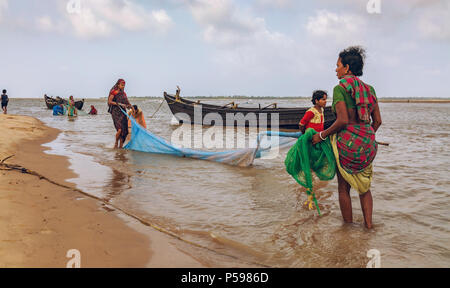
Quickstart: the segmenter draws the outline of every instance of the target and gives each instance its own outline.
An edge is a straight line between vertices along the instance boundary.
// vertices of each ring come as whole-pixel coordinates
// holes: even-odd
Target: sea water
[[[62,131],[58,138],[47,146],[52,149],[48,152],[69,157],[72,169],[80,176],[70,180],[79,188],[147,221],[177,234],[186,239],[222,253],[276,267],[365,267],[368,261],[367,252],[372,249],[380,251],[382,267],[450,267],[450,103],[380,103],[383,124],[377,134],[377,140],[390,143],[390,147],[380,146],[374,165],[372,192],[374,200],[373,222],[375,228],[371,231],[365,230],[358,196],[355,191],[351,191],[355,224],[343,225],[337,194],[337,180],[326,182],[315,181],[315,188],[323,215],[319,217],[315,210],[310,211],[303,206],[306,196],[305,191],[285,171],[284,160],[287,151],[282,151],[273,159],[256,160],[252,167],[236,167],[213,162],[113,149],[115,132],[111,116],[107,111],[106,99],[87,99],[84,110],[94,104],[100,114],[96,116],[81,116],[71,122],[65,117],[54,117],[51,110],[46,109],[43,99],[11,99],[8,109],[10,113],[33,116]],[[170,141],[173,134],[179,127],[165,102],[152,119],[163,98],[132,98],[131,102],[138,105],[145,113],[148,130]],[[251,98],[235,101],[249,107],[265,106],[277,101],[279,107],[309,107],[310,101],[295,98],[275,100]],[[227,99],[202,99],[207,103],[225,105],[233,100]]]

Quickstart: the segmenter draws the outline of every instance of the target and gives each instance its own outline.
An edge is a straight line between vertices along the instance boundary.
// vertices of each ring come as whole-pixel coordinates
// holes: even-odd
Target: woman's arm
[[[108,105],[117,105],[117,103],[115,102],[113,102],[114,96],[115,96],[112,92],[109,96],[108,101]]]
[[[336,120],[333,125],[326,130],[321,133],[322,137],[324,139],[329,136],[338,132],[345,128],[349,121],[348,114],[348,112],[345,101],[340,101],[335,104],[336,111],[337,117],[336,115]],[[312,140],[313,144],[316,144],[322,141],[320,137],[319,133],[314,135]]]
[[[123,104],[116,102],[113,101],[115,96],[114,91],[112,91],[114,92],[110,94],[108,100],[108,105],[120,106],[121,107],[126,107],[125,104]]]
[[[382,123],[381,115],[378,103],[375,103],[374,108],[371,115],[372,119],[372,126],[375,132],[378,130]]]

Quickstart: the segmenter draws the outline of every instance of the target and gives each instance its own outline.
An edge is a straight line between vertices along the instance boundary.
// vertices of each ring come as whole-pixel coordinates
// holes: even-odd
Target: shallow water
[[[52,153],[69,156],[74,172],[81,176],[71,180],[82,190],[107,200],[119,207],[195,242],[221,252],[273,266],[292,267],[365,267],[369,260],[365,254],[372,248],[381,251],[381,266],[386,267],[450,267],[450,175],[450,104],[380,103],[383,123],[377,135],[377,140],[390,143],[390,147],[380,146],[375,162],[372,189],[374,200],[374,231],[367,231],[364,227],[357,193],[352,190],[354,225],[343,225],[337,195],[337,180],[315,183],[323,216],[319,217],[316,211],[308,211],[301,205],[306,199],[305,192],[284,170],[284,151],[276,159],[256,160],[253,167],[243,168],[205,161],[112,149],[115,131],[110,115],[106,110],[106,100],[87,100],[85,110],[93,103],[101,114],[97,116],[82,116],[70,122],[66,117],[53,117],[42,100],[10,99],[9,113],[35,116],[48,125],[63,130],[58,139],[48,145]],[[165,103],[153,119],[148,118],[158,107],[162,99],[132,99],[144,111],[150,131],[169,140],[175,128],[169,108]],[[277,100],[279,107],[298,106],[309,106],[309,100]],[[252,106],[271,104],[274,100],[253,99],[236,101]],[[225,105],[232,100],[208,100]]]

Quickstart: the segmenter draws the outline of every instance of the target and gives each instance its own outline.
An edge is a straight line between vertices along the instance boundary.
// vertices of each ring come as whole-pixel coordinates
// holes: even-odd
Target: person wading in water
[[[126,115],[121,110],[128,108],[132,109],[132,107],[128,100],[126,93],[124,91],[125,85],[125,81],[120,78],[110,91],[108,99],[108,103],[109,107],[108,112],[111,113],[115,128],[117,132],[115,138],[115,143],[114,148],[123,148],[123,146],[128,134],[128,119]]]
[[[352,223],[352,205],[350,195],[350,187],[354,188],[359,194],[365,225],[370,230],[373,226],[372,221],[373,201],[370,189],[373,171],[372,163],[377,153],[378,146],[374,135],[382,123],[380,111],[375,91],[373,87],[365,83],[358,78],[363,75],[363,71],[365,56],[365,50],[360,47],[349,47],[339,54],[336,71],[340,83],[334,88],[332,108],[336,115],[336,122],[328,129],[315,135],[312,140],[314,145],[330,137],[331,142],[337,165],[338,187],[340,209],[345,223]]]

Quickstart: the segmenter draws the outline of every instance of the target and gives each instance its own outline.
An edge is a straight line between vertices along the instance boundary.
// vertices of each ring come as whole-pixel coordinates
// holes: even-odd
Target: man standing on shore
[[[7,91],[8,90],[4,90],[1,92],[3,92],[1,96],[1,107],[3,111],[4,114],[7,114],[7,107],[9,100],[7,93],[6,95]]]

